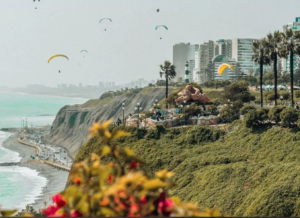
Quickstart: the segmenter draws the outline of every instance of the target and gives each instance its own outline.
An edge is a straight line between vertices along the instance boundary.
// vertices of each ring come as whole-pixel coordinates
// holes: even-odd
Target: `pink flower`
[[[55,202],[58,208],[64,207],[67,203],[63,198],[64,197],[60,194],[57,194],[53,196],[52,197],[53,202]]]
[[[166,193],[164,192],[162,192],[159,197],[159,198],[154,201],[153,203],[154,205],[163,216],[169,216],[171,214],[171,210],[174,206],[174,202],[170,199],[166,199]]]

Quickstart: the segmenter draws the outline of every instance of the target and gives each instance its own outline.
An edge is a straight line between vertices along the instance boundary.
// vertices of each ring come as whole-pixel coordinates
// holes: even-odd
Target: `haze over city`
[[[185,1],[175,0],[169,0],[161,1],[157,0],[145,1],[133,0],[129,2],[120,0],[110,1],[89,0],[88,4],[82,0],[66,0],[62,2],[58,0],[36,2],[21,0],[1,0],[0,14],[4,17],[0,21],[0,25],[3,30],[0,36],[0,67],[2,75],[0,85],[5,85],[10,87],[23,86],[30,84],[41,84],[49,86],[56,86],[60,83],[97,85],[99,81],[115,81],[117,85],[141,78],[152,80],[158,78],[159,66],[165,60],[172,60],[172,48],[174,44],[184,42],[200,44],[207,40],[215,40],[223,38],[260,38],[270,31],[281,30],[283,25],[294,21],[299,9],[300,2],[296,0],[283,1],[273,0],[265,0],[253,7],[254,2],[249,0],[240,1],[232,0],[225,1],[219,0],[204,1],[194,0]],[[47,63],[49,57],[57,53],[66,54],[70,60],[60,59]],[[112,18],[112,22],[99,24],[99,20],[104,17]],[[155,26],[161,24],[168,26],[169,30],[161,29],[155,31]],[[84,58],[80,51],[87,49],[88,53]],[[159,14],[155,11],[160,8]]]

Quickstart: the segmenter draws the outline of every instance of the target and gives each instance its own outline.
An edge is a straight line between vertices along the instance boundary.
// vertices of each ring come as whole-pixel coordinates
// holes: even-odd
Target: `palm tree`
[[[275,102],[275,106],[277,106],[277,81],[278,77],[277,68],[277,59],[278,55],[280,58],[279,45],[281,41],[281,34],[279,31],[275,31],[274,34],[269,33],[267,36],[265,45],[266,47],[266,51],[267,51],[269,56],[273,63],[274,79],[274,86]]]
[[[164,62],[164,66],[162,65],[160,65],[161,70],[160,75],[161,79],[162,78],[164,74],[166,81],[166,109],[168,109],[168,105],[167,101],[168,95],[168,80],[174,79],[176,76],[175,66],[170,63],[172,62],[166,61]]]
[[[292,106],[294,106],[294,92],[293,88],[294,78],[294,55],[300,55],[300,47],[299,43],[300,37],[300,33],[292,30],[293,29],[289,29],[282,33],[281,32],[282,41],[280,44],[279,48],[279,52],[282,57],[286,59],[287,59],[289,55],[290,59],[290,72],[291,92]]]
[[[252,45],[252,50],[254,53],[254,55],[252,55],[252,60],[260,65],[260,93],[261,103],[261,107],[263,107],[263,92],[262,88],[263,74],[263,65],[268,65],[270,62],[269,56],[267,55],[265,43],[266,43],[266,39],[265,38],[258,41],[254,41]]]

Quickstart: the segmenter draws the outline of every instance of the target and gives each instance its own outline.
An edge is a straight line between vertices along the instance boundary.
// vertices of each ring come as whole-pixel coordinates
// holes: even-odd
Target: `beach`
[[[21,144],[17,141],[17,134],[12,134],[8,139],[3,142],[3,147],[16,152],[19,153],[19,157],[21,158],[20,163],[21,161],[20,167],[27,167],[38,172],[38,175],[43,177],[47,179],[46,186],[42,187],[42,193],[36,197],[35,202],[31,204],[36,211],[45,207],[44,202],[47,202],[47,206],[52,203],[51,196],[63,190],[64,190],[68,176],[69,172],[56,169],[46,164],[41,163],[41,161],[33,160],[30,157],[30,155],[35,155],[36,149],[32,147]]]

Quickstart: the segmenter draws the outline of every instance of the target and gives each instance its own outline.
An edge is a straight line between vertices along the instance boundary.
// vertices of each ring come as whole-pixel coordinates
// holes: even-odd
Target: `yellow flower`
[[[102,123],[94,123],[92,127],[90,129],[90,136],[93,136],[98,134],[102,132],[108,128],[108,127],[112,122],[112,120],[108,120],[110,121],[105,121],[105,122],[101,124]]]
[[[162,170],[158,172],[155,173],[157,177],[163,180],[165,180],[171,178],[174,174],[173,172],[169,172],[165,169],[163,170]]]

